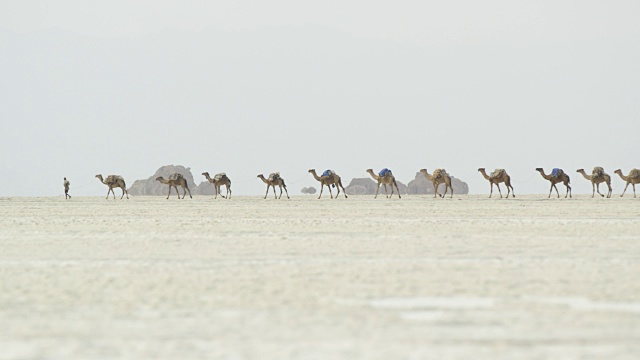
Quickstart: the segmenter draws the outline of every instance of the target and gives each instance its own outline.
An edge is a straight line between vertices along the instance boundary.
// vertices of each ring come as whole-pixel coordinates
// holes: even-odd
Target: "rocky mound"
[[[348,195],[375,195],[377,187],[377,182],[370,178],[353,178],[350,183],[345,189]],[[396,179],[397,184],[401,195],[407,194],[407,186]],[[384,187],[381,183],[379,194],[385,194]],[[390,186],[387,186],[387,190],[390,195],[391,191]],[[394,186],[394,196],[396,191]]]
[[[434,189],[431,182],[427,180],[423,173],[417,172],[414,180],[410,181],[408,185],[407,194],[434,194]],[[451,176],[452,186],[454,190],[454,194],[469,194],[469,189],[468,184],[450,175]],[[441,194],[444,193],[444,184],[439,185],[439,190]]]
[[[168,185],[156,181],[155,179],[160,176],[166,179],[173,173],[181,173],[187,181],[187,183],[192,195],[215,195],[215,187],[207,181],[202,182],[196,186],[193,176],[189,168],[179,165],[166,165],[158,169],[153,176],[143,180],[136,180],[128,190],[130,195],[161,195],[166,196],[168,192]],[[182,196],[182,188],[178,187],[180,193]]]
[[[304,194],[315,194],[317,192],[316,188],[312,187],[305,187],[301,189],[301,192]]]

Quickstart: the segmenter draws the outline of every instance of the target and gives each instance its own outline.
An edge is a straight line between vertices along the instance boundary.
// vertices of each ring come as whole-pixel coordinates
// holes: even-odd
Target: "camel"
[[[225,173],[219,173],[214,176],[214,178],[210,177],[208,171],[201,174],[206,177],[207,180],[214,185],[216,193],[214,199],[217,199],[217,195],[219,194],[221,195],[221,197],[226,199],[230,199],[231,194],[231,190],[230,188],[231,184],[231,180],[230,180]],[[220,194],[220,191],[222,185],[225,185],[227,192],[227,197]]]
[[[341,177],[334,172],[330,170],[325,171],[322,176],[318,176],[315,169],[311,169],[307,171],[312,174],[315,179],[320,182],[321,186],[320,194],[318,198],[320,200],[325,184],[328,188],[330,193],[331,198],[333,199],[331,188],[331,186],[336,187],[337,184],[337,191],[336,200],[339,196],[340,188],[342,188],[345,198],[348,198],[345,190],[341,182]]]
[[[373,179],[377,181],[377,188],[376,193],[374,198],[377,198],[379,192],[380,184],[384,184],[385,194],[387,198],[391,198],[394,192],[393,186],[395,185],[399,198],[401,198],[400,192],[395,178],[389,169],[383,176],[375,174],[371,168],[366,170],[373,178]],[[391,189],[391,195],[388,195],[387,189],[387,185],[390,185]]]
[[[515,194],[510,182],[510,177],[504,169],[496,169],[492,172],[490,176],[486,174],[485,168],[479,168],[478,170],[482,175],[485,179],[489,181],[491,185],[491,192],[489,198],[491,198],[493,190],[493,185],[495,184],[499,190],[500,196],[502,199],[501,191],[498,183],[504,183],[507,188],[508,192],[505,198],[508,198],[510,192],[515,199]]]
[[[595,167],[592,172],[592,175],[587,175],[583,168],[576,171],[581,174],[585,179],[589,180],[592,184],[592,198],[595,196],[596,188],[598,193],[602,198],[604,195],[600,193],[599,188],[600,183],[606,182],[608,189],[607,198],[610,198],[612,193],[611,180],[610,175],[606,174],[602,167]]]
[[[109,175],[106,180],[103,180],[103,176],[100,174],[94,176],[99,179],[102,183],[108,186],[109,188],[106,199],[108,199],[109,192],[113,194],[115,200],[115,195],[114,188],[122,188],[122,194],[121,199],[126,195],[129,200],[128,194],[128,190],[127,192],[126,187],[125,180],[121,176],[117,175]]]
[[[284,179],[280,177],[280,172],[272,173],[266,178],[261,174],[257,175],[263,182],[267,184],[267,190],[264,199],[266,199],[270,187],[273,187],[274,195],[276,199],[280,199],[283,191],[283,186],[288,199],[290,199],[286,186]],[[280,190],[280,198],[276,194],[275,186],[279,186]]]
[[[633,168],[629,173],[629,175],[625,176],[622,173],[620,169],[615,170],[614,173],[618,174],[626,183],[625,189],[624,190],[621,196],[622,197],[626,191],[629,184],[631,184],[633,188],[634,194],[634,199],[636,196],[635,188],[635,184],[636,184],[640,183],[640,170]]]
[[[429,175],[426,169],[421,169],[420,172],[424,174],[427,179],[432,182],[434,189],[434,197],[440,196],[442,199],[447,192],[447,188],[451,188],[451,199],[453,195],[453,189],[451,183],[451,179],[445,169],[438,169],[434,170],[433,175]],[[441,183],[445,183],[445,192],[443,196],[438,193],[438,187]]]
[[[188,190],[191,199],[192,197],[187,182],[183,175],[178,173],[174,173],[170,175],[168,180],[166,180],[160,176],[155,179],[163,184],[169,185],[169,192],[167,198],[168,200],[170,195],[172,187],[175,187],[179,200],[180,198],[177,186],[182,186],[184,193],[182,198],[183,200]]]
[[[548,175],[547,176],[542,168],[536,168],[536,171],[540,172],[543,178],[551,182],[551,186],[550,191],[548,198],[550,198],[552,190],[555,188],[559,199],[559,193],[556,184],[561,182],[565,185],[567,189],[567,194],[565,195],[565,199],[568,195],[571,199],[571,196],[570,178],[563,170],[559,169],[553,169],[557,172],[554,176],[552,171],[552,174]]]

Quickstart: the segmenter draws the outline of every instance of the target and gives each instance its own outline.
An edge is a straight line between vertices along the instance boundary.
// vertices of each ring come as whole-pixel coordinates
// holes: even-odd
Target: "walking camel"
[[[115,196],[114,188],[122,188],[122,194],[121,199],[126,195],[129,200],[128,194],[128,190],[127,192],[126,187],[125,180],[121,176],[117,175],[110,175],[104,180],[102,175],[98,173],[95,177],[99,179],[102,183],[108,186],[109,188],[106,199],[108,199],[109,193],[113,193],[114,200]]]
[[[620,169],[615,170],[614,173],[618,174],[626,183],[626,185],[621,197],[624,196],[625,193],[629,184],[631,184],[633,188],[634,194],[634,199],[636,196],[635,188],[635,184],[636,184],[640,183],[640,170],[635,168],[631,170],[627,176],[623,175]]]
[[[221,198],[230,199],[231,195],[231,190],[230,188],[231,184],[231,180],[227,177],[226,173],[217,173],[212,179],[207,171],[201,174],[205,176],[208,181],[214,185],[216,193],[214,199],[217,199],[217,195],[220,194]],[[220,192],[222,184],[226,187],[227,193],[226,197],[222,195]]]
[[[491,198],[493,190],[494,183],[497,187],[502,199],[501,190],[498,183],[504,183],[508,191],[506,198],[508,198],[510,192],[515,199],[515,194],[510,182],[510,177],[507,173],[505,169],[496,169],[489,175],[486,174],[485,168],[479,168],[478,170],[484,178],[490,182],[491,186],[491,190],[489,198]]]
[[[181,186],[183,189],[183,200],[188,190],[191,199],[192,197],[187,182],[183,175],[179,173],[174,173],[170,175],[168,180],[166,180],[161,176],[155,179],[161,183],[169,185],[169,191],[167,199],[169,199],[172,187],[175,187],[179,200],[180,198],[177,186]]]
[[[548,198],[550,198],[552,190],[555,188],[559,199],[559,193],[556,184],[562,182],[566,186],[567,190],[565,197],[565,199],[568,195],[571,199],[571,193],[570,178],[562,169],[554,168],[550,175],[545,175],[543,168],[536,168],[536,171],[540,172],[543,178],[551,182],[551,186],[550,191]]]
[[[427,180],[431,181],[434,188],[434,197],[441,196],[443,199],[447,192],[447,188],[451,188],[451,199],[453,195],[453,189],[451,183],[451,179],[445,169],[438,169],[434,170],[433,175],[428,174],[427,169],[421,169],[420,172],[424,174]],[[438,193],[438,186],[443,183],[445,184],[445,192],[443,196]]]
[[[337,188],[336,200],[339,196],[340,188],[342,188],[345,198],[348,198],[345,190],[341,182],[340,176],[333,171],[329,170],[325,171],[322,176],[318,176],[315,169],[311,169],[307,171],[312,174],[315,179],[320,182],[321,186],[320,193],[318,199],[320,199],[325,185],[328,187],[330,194],[331,198],[333,199],[331,188],[332,186]]]
[[[376,193],[374,198],[377,198],[379,192],[380,184],[384,184],[385,194],[387,198],[391,198],[394,192],[393,187],[395,185],[399,198],[401,198],[400,192],[396,181],[391,171],[385,168],[377,176],[371,168],[366,170],[373,178],[373,179],[377,181],[377,188]],[[387,190],[387,183],[391,188],[391,195],[388,195]]]
[[[593,172],[592,170],[592,175],[587,175],[583,168],[576,171],[581,174],[586,179],[590,181],[592,185],[592,199],[595,195],[596,189],[600,196],[604,197],[604,195],[600,193],[599,188],[600,183],[605,182],[608,187],[608,192],[606,197],[610,198],[612,193],[611,180],[610,175],[606,174],[602,167],[594,167]]]
[[[261,179],[267,186],[267,190],[264,199],[266,199],[270,187],[273,187],[274,195],[276,199],[280,199],[283,191],[283,186],[288,199],[290,198],[288,193],[284,179],[281,177],[279,172],[271,173],[268,178],[265,178],[262,173],[256,176]],[[280,189],[280,198],[276,194],[276,188],[275,190],[276,184]]]

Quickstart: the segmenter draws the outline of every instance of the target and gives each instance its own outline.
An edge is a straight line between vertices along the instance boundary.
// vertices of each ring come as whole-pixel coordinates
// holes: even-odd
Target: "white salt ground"
[[[302,196],[279,200],[236,196],[230,201],[205,197],[181,200],[158,197],[132,197],[129,201],[98,198],[0,198],[0,359],[517,359],[638,359],[640,344],[640,198],[593,199],[585,195],[570,199],[546,199],[546,195],[532,195],[505,200],[474,196],[434,199],[428,196],[407,196],[400,200],[359,196],[334,200]]]

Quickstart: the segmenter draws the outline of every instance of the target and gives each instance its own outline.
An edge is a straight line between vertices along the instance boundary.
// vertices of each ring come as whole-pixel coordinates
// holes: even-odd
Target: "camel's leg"
[[[622,195],[621,193],[620,197],[623,197],[628,187],[628,185],[631,183],[627,183],[624,189]]]
[[[320,193],[318,199],[320,199],[323,192],[324,185],[325,184],[321,183],[321,188]]]
[[[283,184],[284,189],[287,196],[287,199],[291,199],[290,198],[288,194],[288,191],[286,187],[287,186]]]
[[[396,181],[394,179],[394,184],[396,188],[396,189],[398,192],[399,199],[401,199],[401,195]]]
[[[607,198],[610,198],[612,193],[612,188],[610,182],[607,182],[608,189]]]
[[[340,189],[339,185],[340,187],[340,184],[338,183],[334,183],[333,186],[337,189],[336,200],[339,197]]]
[[[393,183],[390,183],[389,186],[391,189],[391,196],[390,194],[389,198],[393,198],[392,197],[394,193],[394,190]]]
[[[126,191],[123,187],[122,190],[122,194],[121,198],[122,200],[124,196]],[[127,197],[128,199],[128,195],[127,193]]]
[[[189,194],[191,199],[193,198],[190,192],[190,188],[189,190],[188,186],[186,186],[186,190],[187,190]]]
[[[454,194],[454,192],[453,188],[451,184],[449,184],[450,190],[451,190],[451,194],[450,198],[452,198]]]
[[[447,182],[444,183],[445,187],[445,191],[442,197],[443,198],[444,198],[447,192],[448,188],[447,184],[445,183]]]
[[[172,188],[170,184],[169,187],[169,192],[167,198],[168,199],[169,199],[171,191],[171,187]]]
[[[600,183],[597,183],[596,186],[597,191],[600,196],[603,197],[604,197],[604,195],[600,193],[599,188]]]
[[[389,196],[388,197],[387,185],[388,184],[384,183],[383,184],[385,191],[385,197],[388,198]]]
[[[633,189],[634,193],[634,198],[636,198],[635,184],[632,184]]]
[[[110,193],[111,189],[109,187],[108,192],[106,198],[107,200]]]
[[[551,185],[550,192],[548,198],[550,198],[550,196],[554,187],[554,185],[552,182]]]
[[[374,199],[376,199],[378,195],[380,186],[380,182],[378,182],[376,193]]]
[[[226,185],[227,191],[227,199],[230,199],[232,192],[230,187],[230,183],[229,185]]]
[[[333,197],[331,187],[330,185],[327,185],[328,189],[329,190],[331,199],[333,199]]]
[[[503,196],[502,196],[500,187],[498,183],[496,183],[496,186],[499,192],[500,198],[503,198]]]
[[[489,198],[491,198],[493,190],[493,182],[490,182],[490,194]]]
[[[568,197],[566,196],[572,197],[571,194],[571,188],[569,184],[567,183],[569,182],[565,183],[566,189],[567,187],[567,192],[565,196],[566,199]]]
[[[266,191],[264,199],[266,199],[268,194],[268,190],[270,189],[270,185],[267,186],[267,191]]]
[[[346,191],[341,182],[340,180],[339,185],[341,188],[342,186],[343,195],[344,193],[345,198],[349,198],[348,197],[346,193]]]
[[[276,199],[278,199],[276,190],[275,185],[272,185],[274,193],[275,200]]]
[[[434,198],[438,197],[436,196],[441,196],[438,192],[439,183],[433,183],[434,189]]]
[[[592,198],[594,198],[595,194],[595,190],[596,186],[592,181]],[[598,192],[599,194],[599,189]]]

